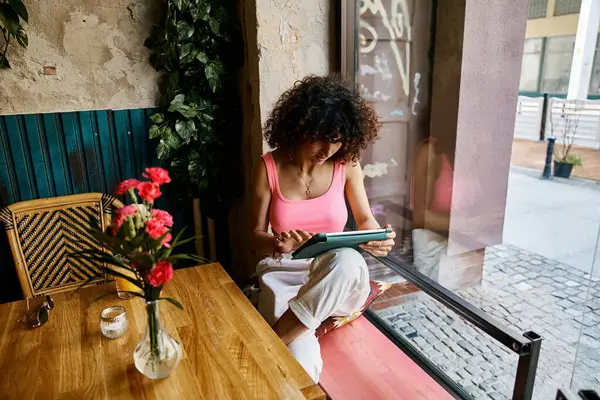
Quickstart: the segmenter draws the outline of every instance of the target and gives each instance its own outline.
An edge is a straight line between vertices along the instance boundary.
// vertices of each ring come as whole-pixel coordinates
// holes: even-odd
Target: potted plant
[[[562,103],[560,115],[556,116],[552,113],[550,117],[551,135],[556,138],[557,142],[554,148],[554,177],[569,178],[574,167],[578,167],[582,165],[582,157],[571,152],[581,115],[582,103],[576,100],[571,100]]]

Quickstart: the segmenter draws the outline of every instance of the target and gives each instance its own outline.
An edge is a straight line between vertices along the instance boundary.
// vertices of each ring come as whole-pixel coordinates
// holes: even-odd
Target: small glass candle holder
[[[113,306],[103,310],[101,314],[100,325],[100,329],[103,335],[112,339],[117,338],[125,334],[128,328],[128,322],[125,308],[121,306]]]

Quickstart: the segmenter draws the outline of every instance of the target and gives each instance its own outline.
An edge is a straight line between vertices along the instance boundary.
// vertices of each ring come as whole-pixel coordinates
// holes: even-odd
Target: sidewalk
[[[546,154],[547,142],[539,142],[520,139],[514,139],[512,150],[512,164],[515,165],[535,169],[541,173],[544,167]],[[595,150],[590,148],[574,147],[571,152],[581,156],[583,160],[583,166],[573,170],[572,176],[600,181],[600,150]]]

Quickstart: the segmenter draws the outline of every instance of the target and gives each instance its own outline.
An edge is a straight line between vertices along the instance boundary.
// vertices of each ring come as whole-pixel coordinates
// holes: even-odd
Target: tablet
[[[393,232],[391,227],[386,229],[369,230],[355,231],[351,231],[335,233],[320,233],[315,235],[295,251],[292,254],[292,259],[303,259],[312,258],[324,252],[335,249],[348,247],[353,248],[358,248],[358,245],[372,241],[385,240],[387,233]]]

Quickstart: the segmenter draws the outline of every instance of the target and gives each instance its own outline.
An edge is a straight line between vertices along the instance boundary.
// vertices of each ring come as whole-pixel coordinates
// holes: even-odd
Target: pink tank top
[[[268,152],[262,156],[266,167],[271,196],[271,200],[269,212],[270,223],[275,233],[297,229],[301,229],[308,232],[317,233],[343,232],[348,216],[344,194],[345,180],[345,166],[339,162],[335,164],[332,182],[327,192],[316,198],[301,200],[288,200],[281,193],[276,165],[272,153]]]
[[[453,168],[446,155],[442,153],[441,156],[441,169],[439,175],[434,183],[433,192],[433,197],[431,206],[431,210],[434,211],[447,214],[451,211],[452,194],[454,179]],[[411,188],[411,193],[410,204],[411,210],[414,210],[414,176]],[[428,138],[424,143],[428,140],[435,140],[432,138]]]
[[[450,213],[451,209],[453,182],[453,169],[446,155],[442,153],[441,158],[441,170],[439,175],[434,184],[434,193],[431,206],[432,211],[435,211],[443,213]]]

